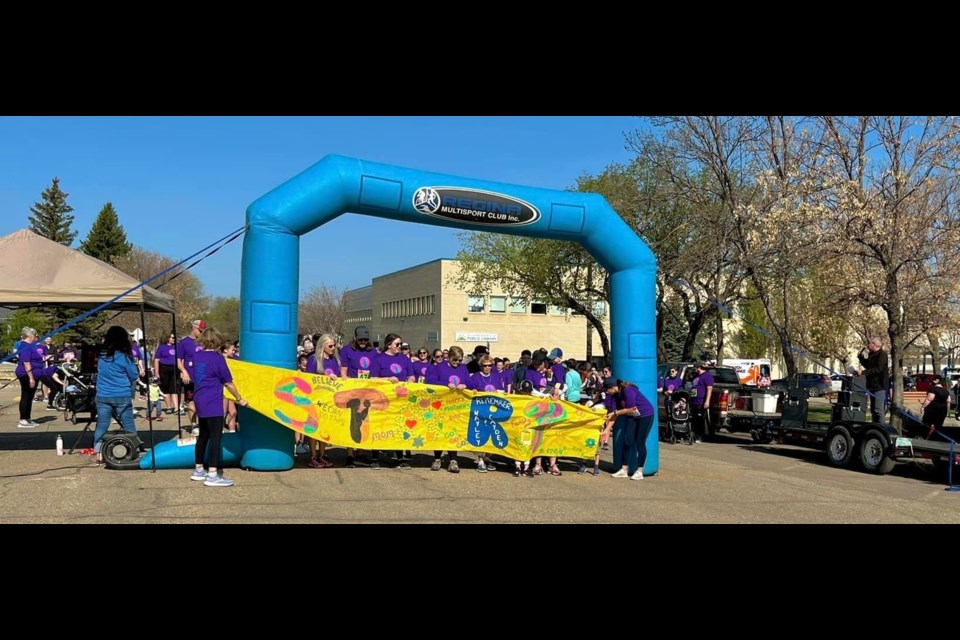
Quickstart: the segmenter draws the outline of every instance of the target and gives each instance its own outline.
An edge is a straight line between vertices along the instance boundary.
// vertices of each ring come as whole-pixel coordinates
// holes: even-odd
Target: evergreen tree
[[[110,264],[115,264],[115,259],[128,255],[131,249],[131,245],[128,241],[123,226],[119,224],[118,216],[112,204],[108,201],[99,213],[87,236],[81,243],[79,250],[84,253]]]
[[[75,209],[66,202],[68,194],[61,190],[59,184],[59,177],[54,177],[51,186],[42,192],[43,201],[35,203],[31,210],[33,215],[29,216],[30,230],[44,237],[67,246],[71,245],[78,233],[70,229],[75,216],[69,214]]]

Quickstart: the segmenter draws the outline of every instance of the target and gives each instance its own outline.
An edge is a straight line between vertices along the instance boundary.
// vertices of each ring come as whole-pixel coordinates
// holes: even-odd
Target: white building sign
[[[461,342],[498,342],[498,333],[480,333],[456,332],[456,341]]]

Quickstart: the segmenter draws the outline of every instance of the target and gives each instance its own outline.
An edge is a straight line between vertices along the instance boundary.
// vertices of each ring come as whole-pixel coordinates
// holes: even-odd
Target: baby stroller
[[[686,438],[687,442],[692,445],[694,441],[689,393],[684,390],[679,390],[672,393],[665,404],[665,409],[667,413],[667,425],[664,439],[672,444],[676,443],[679,438]]]
[[[61,402],[65,413],[64,420],[70,420],[73,424],[77,424],[77,414],[82,412],[90,415],[89,422],[94,422],[97,417],[97,412],[95,399],[96,395],[92,374],[79,374],[77,367],[74,363],[63,363],[57,367],[64,381],[64,390],[61,395]]]

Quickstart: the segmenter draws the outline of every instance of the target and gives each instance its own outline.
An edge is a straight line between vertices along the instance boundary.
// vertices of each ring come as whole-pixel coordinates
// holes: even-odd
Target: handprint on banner
[[[499,449],[504,449],[508,443],[508,436],[501,423],[508,421],[513,414],[513,406],[507,399],[495,396],[479,396],[472,400],[470,410],[470,418],[467,431],[467,439],[470,444],[477,447],[484,446],[492,437],[492,444]]]

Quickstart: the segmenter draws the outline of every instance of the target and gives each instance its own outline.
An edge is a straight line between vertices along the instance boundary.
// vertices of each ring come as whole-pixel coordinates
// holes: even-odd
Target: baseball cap
[[[404,342],[405,343],[402,343],[400,348],[403,349],[410,349],[410,345],[409,344]]]
[[[473,351],[473,354],[485,354],[489,353],[489,352],[486,346],[482,345],[477,345]]]
[[[562,350],[558,347],[556,347],[549,352],[548,357],[551,361],[557,358],[562,358],[563,354]]]
[[[370,338],[369,331],[367,327],[363,326],[358,326],[355,330],[355,338],[359,340],[360,339],[364,339],[369,340]]]
[[[617,386],[617,380],[613,377],[607,377],[603,382],[603,386],[604,390],[606,390]]]
[[[204,331],[207,327],[207,323],[203,320],[195,320],[190,324],[194,327],[197,328],[201,331]]]

